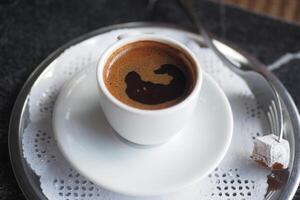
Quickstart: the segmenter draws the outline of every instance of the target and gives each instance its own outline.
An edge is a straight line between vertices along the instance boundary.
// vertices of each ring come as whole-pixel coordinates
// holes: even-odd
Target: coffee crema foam
[[[111,94],[120,101],[135,108],[151,110],[166,108],[177,104],[185,99],[190,94],[194,87],[196,80],[196,71],[195,64],[190,57],[181,50],[163,43],[152,41],[138,41],[126,45],[116,50],[108,59],[104,67],[103,76],[105,84]]]

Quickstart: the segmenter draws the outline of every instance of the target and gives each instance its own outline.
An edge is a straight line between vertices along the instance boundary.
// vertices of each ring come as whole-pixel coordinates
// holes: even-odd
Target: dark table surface
[[[15,180],[9,160],[7,140],[9,119],[14,102],[22,86],[35,67],[53,51],[70,40],[92,30],[113,24],[135,21],[147,21],[166,22],[191,28],[192,26],[175,1],[169,0],[159,1],[151,13],[147,12],[147,0],[90,0],[86,1],[78,0],[67,1],[61,0],[0,0],[0,200],[20,200],[24,198]],[[256,56],[261,61],[271,68],[276,68],[274,72],[284,84],[296,102],[298,109],[300,108],[300,26],[289,24],[253,14],[230,7],[221,7],[214,3],[202,1],[198,8],[207,28],[218,36],[231,42]],[[279,58],[290,56],[290,60],[281,65],[276,64]],[[294,199],[300,199],[300,192],[298,197]]]

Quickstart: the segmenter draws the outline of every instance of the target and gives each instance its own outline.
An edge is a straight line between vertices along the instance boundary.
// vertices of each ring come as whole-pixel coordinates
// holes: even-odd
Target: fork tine
[[[272,103],[271,102],[270,109],[270,110],[273,122],[273,130],[274,132],[272,133],[276,135],[277,133],[277,124],[275,115],[276,115],[274,111],[274,108]]]
[[[273,122],[273,130],[274,132],[272,133],[276,135],[276,130],[277,132],[276,127],[276,123],[274,115],[274,112],[272,104],[271,103],[270,107],[269,107]]]
[[[277,125],[276,121],[275,114],[272,102],[270,106],[269,104],[269,108],[271,115],[271,116],[273,123],[273,130],[274,132],[272,133],[276,135],[277,133]]]
[[[270,111],[269,110],[267,114],[269,122],[271,130],[272,135],[274,132],[274,126],[272,118]]]
[[[272,129],[272,133],[273,135],[276,130],[275,129],[275,124],[273,112],[271,105],[269,105],[268,109],[269,107],[269,112],[268,112],[270,116],[271,125]]]
[[[276,133],[274,134],[278,135],[279,133],[279,124],[278,120],[279,122],[277,110],[274,100],[272,100],[272,105],[274,113],[275,125],[276,129]]]
[[[275,122],[273,110],[271,105],[269,105],[269,113],[271,121],[272,133],[273,134],[275,134],[276,131]]]

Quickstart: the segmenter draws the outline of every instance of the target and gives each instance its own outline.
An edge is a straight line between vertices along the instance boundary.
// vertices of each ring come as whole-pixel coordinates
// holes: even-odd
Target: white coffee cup
[[[118,41],[105,51],[101,57],[97,67],[97,79],[100,97],[100,103],[107,119],[112,128],[121,136],[127,140],[134,143],[144,145],[157,145],[165,142],[180,132],[187,124],[190,120],[192,116],[199,99],[199,95],[202,83],[202,71],[199,62],[191,51],[182,44],[174,40],[164,36],[145,34],[139,34],[131,36],[125,37],[120,37]],[[186,55],[188,55],[195,65],[196,79],[195,85],[191,93],[182,101],[170,107],[156,110],[147,110],[135,108],[120,101],[110,93],[103,80],[103,73],[104,67],[109,57],[118,49],[126,45],[138,41],[153,41],[167,44],[180,50]]]

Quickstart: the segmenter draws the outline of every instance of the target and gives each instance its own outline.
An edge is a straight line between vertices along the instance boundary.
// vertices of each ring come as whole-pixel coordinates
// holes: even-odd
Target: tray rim
[[[22,139],[22,135],[20,131],[22,130],[22,116],[24,116],[26,109],[25,105],[28,100],[28,94],[35,82],[52,61],[56,59],[66,49],[76,44],[92,37],[115,29],[126,28],[138,28],[147,27],[168,28],[183,31],[198,37],[193,31],[186,28],[175,25],[164,23],[142,22],[131,22],[127,23],[117,24],[103,27],[82,35],[68,42],[64,45],[60,47],[43,60],[31,74],[20,91],[15,103],[12,111],[9,125],[8,138],[9,154],[14,174],[18,184],[23,193],[26,198],[31,200],[40,199],[46,200],[47,199],[42,192],[41,188],[34,183],[38,181],[38,176],[33,172],[23,156]],[[293,100],[288,92],[278,78],[256,59],[246,52],[238,48],[231,44],[230,47],[236,50],[249,60],[250,60],[261,69],[274,85],[286,106],[294,130],[295,150],[293,164],[288,182],[279,196],[279,199],[292,199],[298,187],[300,180],[300,122],[298,110]],[[225,44],[230,44],[227,42],[222,40],[221,42]]]

